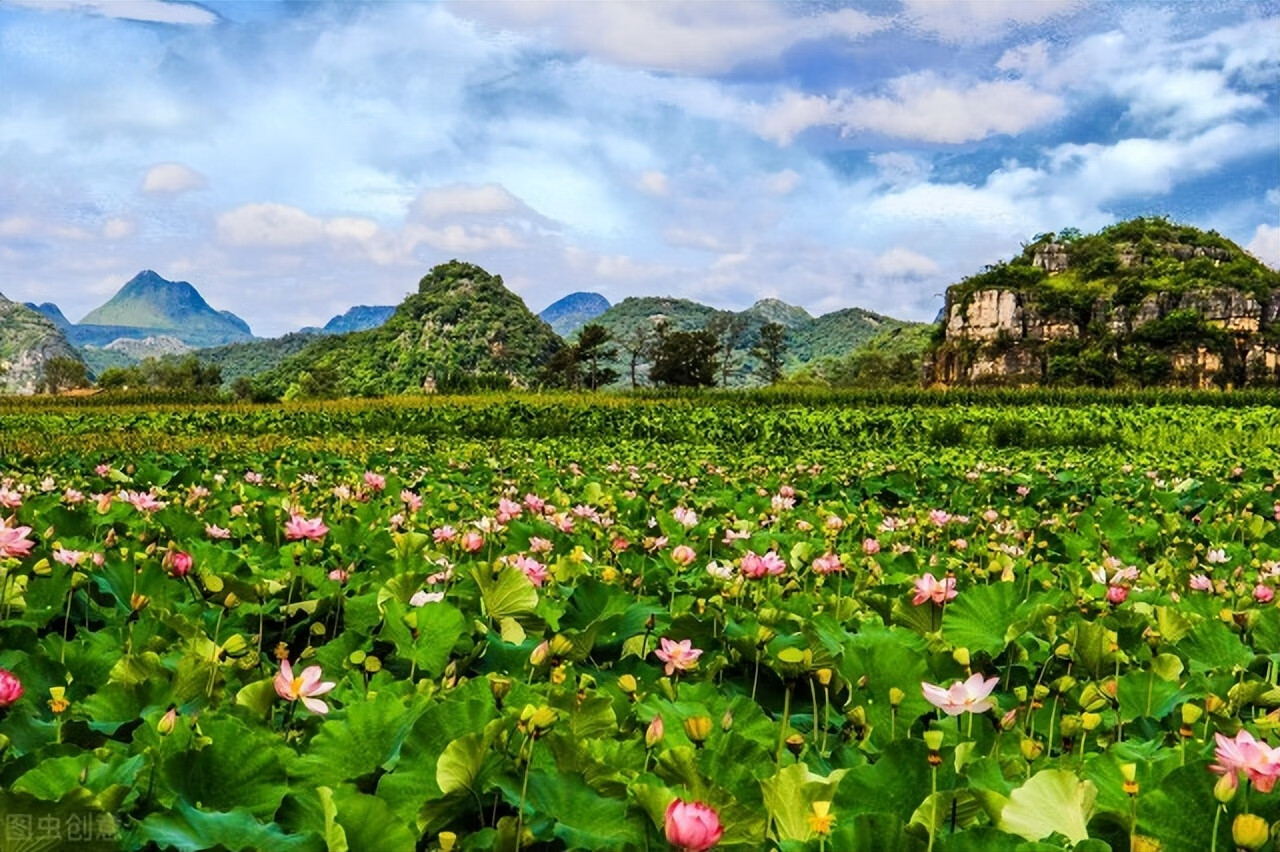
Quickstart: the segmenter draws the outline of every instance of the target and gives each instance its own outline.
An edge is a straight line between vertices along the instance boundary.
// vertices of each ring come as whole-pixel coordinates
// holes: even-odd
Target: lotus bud
[[[571,640],[561,635],[555,635],[550,642],[549,647],[550,654],[555,657],[563,657],[569,654],[573,649],[573,644]]]
[[[534,666],[541,666],[547,659],[549,655],[549,643],[545,640],[535,647],[530,655],[530,663]]]
[[[1001,731],[1011,731],[1016,724],[1019,708],[1015,707],[1005,713],[1001,718],[999,724]]]
[[[140,612],[148,606],[150,602],[150,597],[135,592],[131,595],[130,602],[131,608],[134,613]]]
[[[712,727],[712,721],[708,716],[702,715],[697,715],[684,720],[683,726],[686,734],[691,741],[696,745],[700,746],[710,734]]]
[[[5,734],[0,734],[0,755],[3,755],[11,743],[11,739]]]
[[[1137,767],[1135,763],[1124,763],[1119,766],[1123,780],[1123,789],[1126,794],[1132,797],[1137,795],[1139,791],[1139,785],[1136,777]]]
[[[617,685],[622,692],[629,697],[633,697],[639,687],[636,678],[630,674],[623,674],[618,678]]]
[[[499,707],[509,693],[513,683],[510,679],[494,675],[489,676],[490,691]]]
[[[1029,763],[1033,762],[1043,754],[1044,746],[1041,742],[1030,738],[1021,739],[1020,748],[1023,757]]]
[[[1226,773],[1219,778],[1214,787],[1214,796],[1217,801],[1224,805],[1230,803],[1235,796],[1238,789],[1238,781],[1237,772],[1232,771]]]
[[[1101,723],[1103,718],[1100,713],[1090,712],[1086,712],[1081,715],[1081,722],[1082,726],[1086,732],[1091,732],[1097,728]]]
[[[655,747],[662,739],[664,735],[664,724],[661,716],[657,715],[652,721],[646,729],[645,740],[646,748],[651,749]]]
[[[962,647],[954,649],[951,656],[957,664],[967,669],[970,665],[971,661],[969,649],[966,647]]]
[[[721,719],[721,727],[722,731],[727,732],[732,728],[734,722],[734,718],[731,710],[726,709],[726,710]]]
[[[171,706],[168,710],[157,723],[157,730],[161,735],[166,736],[173,732],[176,724],[177,714],[176,707]]]
[[[904,691],[897,687],[891,687],[888,694],[890,706],[895,709],[899,707],[905,698],[905,694]]]
[[[1270,828],[1266,820],[1255,814],[1243,813],[1237,815],[1232,825],[1232,838],[1238,848],[1245,849],[1255,852],[1260,849],[1268,842],[1270,834]]]

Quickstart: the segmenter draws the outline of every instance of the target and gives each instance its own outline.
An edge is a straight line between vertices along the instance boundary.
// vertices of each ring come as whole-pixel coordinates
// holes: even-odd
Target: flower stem
[[[937,788],[937,766],[931,767],[931,794],[930,798],[931,808],[931,813],[929,827],[929,836],[927,848],[927,852],[932,852],[935,840],[936,830],[937,832],[936,816],[937,802],[936,798]]]
[[[523,810],[526,799],[528,779],[532,761],[532,756],[533,746],[535,741],[531,737],[527,739],[529,750],[523,777],[517,822],[515,851],[517,852],[521,849],[523,833]]]
[[[788,726],[790,709],[791,693],[791,684],[787,682],[784,703],[784,707],[775,760],[780,766],[781,762],[781,756],[786,738],[786,731]]]

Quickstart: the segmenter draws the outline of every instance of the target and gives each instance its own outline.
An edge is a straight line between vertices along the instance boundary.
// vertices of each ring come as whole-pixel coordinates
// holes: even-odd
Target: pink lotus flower
[[[841,517],[834,515],[829,515],[824,522],[824,528],[830,532],[838,532],[844,529],[846,525],[845,521]]]
[[[1128,587],[1121,585],[1109,585],[1106,594],[1106,598],[1108,602],[1114,605],[1118,605],[1124,603],[1127,599],[1129,592]]]
[[[63,500],[70,505],[77,505],[85,501],[85,497],[83,493],[73,488],[67,488],[63,494]]]
[[[929,511],[929,518],[930,522],[937,526],[943,526],[950,522],[952,517],[948,512],[938,509],[934,509]]]
[[[546,567],[536,560],[530,557],[523,555],[515,557],[514,563],[536,587],[542,587],[549,575]]]
[[[410,597],[409,603],[415,607],[420,607],[430,603],[441,602],[444,598],[444,592],[428,592],[424,590],[420,590]]]
[[[777,576],[785,573],[786,565],[776,552],[771,550],[762,556],[750,551],[742,558],[740,570],[744,576],[753,579],[758,579],[766,575]]]
[[[1189,586],[1192,590],[1201,591],[1211,591],[1213,587],[1212,582],[1205,574],[1197,574],[1190,577]]]
[[[345,584],[349,579],[350,574],[348,570],[341,568],[334,568],[327,575],[329,580],[337,582],[340,584]]]
[[[1029,487],[1024,485],[1017,486],[1016,492],[1019,496],[1026,497],[1030,492]]]
[[[523,508],[520,504],[505,498],[500,498],[495,520],[502,524],[506,524],[518,517],[523,513]]]
[[[912,600],[913,605],[920,605],[930,600],[936,605],[940,605],[955,598],[957,594],[955,587],[956,581],[954,577],[947,577],[940,581],[930,573],[926,573],[914,582],[915,594]]]
[[[22,500],[21,494],[4,486],[0,486],[0,507],[11,509],[16,509],[21,507],[23,501]]]
[[[138,492],[126,491],[123,496],[125,500],[131,504],[136,510],[149,513],[161,510],[167,506],[166,502],[158,500],[151,492]]]
[[[168,561],[171,573],[175,578],[183,578],[189,575],[193,566],[193,558],[189,553],[181,551],[176,551],[169,554]]]
[[[457,536],[456,530],[451,525],[444,525],[433,530],[433,539],[436,544],[440,544],[449,543],[455,540]]]
[[[477,552],[483,548],[484,544],[484,538],[479,532],[469,531],[462,535],[461,542],[461,546],[464,551],[471,553]]]
[[[672,511],[672,515],[675,520],[687,529],[697,525],[699,519],[695,511],[682,506],[678,506]]]
[[[11,527],[0,524],[0,559],[11,558],[20,558],[28,556],[36,543],[26,537],[31,533],[31,527],[27,526]]]
[[[544,500],[536,494],[530,493],[525,495],[523,502],[525,507],[535,514],[542,514],[546,505]]]
[[[379,492],[385,489],[386,485],[385,477],[375,472],[370,471],[366,471],[363,476],[363,480],[366,486],[374,491]]]
[[[705,852],[717,845],[723,834],[723,829],[716,811],[701,802],[686,802],[676,798],[669,804],[664,817],[666,838],[671,845],[681,852]]]
[[[553,545],[550,540],[532,535],[529,540],[529,548],[531,552],[542,554],[549,553],[553,549]]]
[[[292,541],[302,540],[321,541],[330,530],[324,523],[321,517],[308,519],[301,515],[295,513],[284,526],[285,535],[287,540]]]
[[[871,556],[879,553],[882,547],[876,538],[865,538],[862,545],[862,548],[865,555]]]
[[[827,575],[833,573],[844,572],[844,566],[838,555],[831,553],[827,553],[814,559],[811,566],[814,573],[821,575]]]
[[[229,539],[231,534],[229,529],[223,528],[213,524],[206,524],[205,529],[206,534],[210,539],[219,540]]]
[[[103,463],[98,465],[94,469],[96,474],[104,477],[109,475],[112,469],[110,464]]]
[[[922,683],[922,691],[925,699],[952,717],[966,712],[973,713],[983,713],[992,708],[995,704],[989,697],[999,680],[996,676],[986,679],[979,673],[975,673],[965,681],[957,681],[947,688],[928,683]]]
[[[247,471],[244,476],[244,481],[249,484],[256,485],[261,485],[264,480],[263,474],[253,471]]]
[[[682,544],[675,547],[671,553],[671,557],[676,564],[682,566],[687,566],[696,560],[696,553],[693,548],[687,545]]]
[[[400,500],[405,503],[408,510],[411,514],[418,512],[422,508],[424,501],[420,496],[411,490],[405,489],[400,492]]]
[[[1253,596],[1256,601],[1264,604],[1272,602],[1275,597],[1275,593],[1272,588],[1262,583],[1258,583],[1253,590]]]
[[[695,667],[703,651],[692,647],[691,640],[686,639],[679,642],[674,642],[664,637],[660,641],[660,647],[654,651],[655,655],[665,663],[665,674],[669,676],[676,671],[686,671]]]
[[[72,567],[78,566],[85,556],[83,552],[75,550],[69,550],[60,548],[53,553],[53,557],[54,561],[67,566]]]
[[[273,682],[276,693],[282,698],[291,701],[301,700],[306,707],[313,712],[321,715],[328,714],[329,706],[315,697],[331,691],[337,684],[333,682],[321,682],[322,670],[318,665],[305,668],[300,677],[295,677],[288,659],[280,661],[280,669]]]
[[[23,696],[24,689],[20,681],[16,676],[6,669],[0,669],[0,709],[9,707]]]
[[[1270,793],[1280,775],[1280,749],[1273,748],[1264,742],[1257,741],[1248,731],[1242,729],[1231,739],[1220,733],[1216,734],[1215,763],[1209,769],[1216,774],[1236,776],[1243,771],[1260,792]]]
[[[1230,561],[1230,557],[1226,553],[1225,549],[1219,548],[1209,550],[1206,555],[1206,561],[1212,564],[1224,564]]]

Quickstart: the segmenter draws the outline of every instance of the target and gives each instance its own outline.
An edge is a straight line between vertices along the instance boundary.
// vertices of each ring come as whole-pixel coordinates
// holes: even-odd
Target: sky
[[[1089,232],[1136,215],[1161,215],[1224,234],[1272,266],[1280,266],[1280,2],[1085,3],[1076,0],[840,3],[698,2],[168,2],[164,0],[0,0],[0,291],[12,300],[55,302],[75,322],[144,268],[193,283],[215,308],[233,310],[264,337],[322,323],[354,304],[396,304],[434,264],[458,257],[499,275],[535,312],[573,290],[597,291],[615,302],[632,295],[678,296],[733,310],[772,296],[819,313],[855,306],[914,321],[934,319],[947,286],[1014,253],[1038,234],[1071,226]]]

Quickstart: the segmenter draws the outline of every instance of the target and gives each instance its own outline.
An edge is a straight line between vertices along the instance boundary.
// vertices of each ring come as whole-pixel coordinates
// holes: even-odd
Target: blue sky
[[[772,296],[821,312],[857,305],[903,318],[932,320],[947,284],[1013,253],[1036,233],[1073,226],[1089,231],[1133,215],[1162,214],[1228,235],[1273,266],[1280,265],[1280,3],[901,2],[889,3],[642,2],[324,3],[0,0],[0,290],[11,299],[57,302],[74,322],[145,267],[195,284],[215,307],[234,310],[265,336],[319,323],[355,304],[396,304],[432,265],[457,257],[501,275],[534,311],[573,290],[596,290],[615,302],[629,295],[676,295],[732,309]]]

